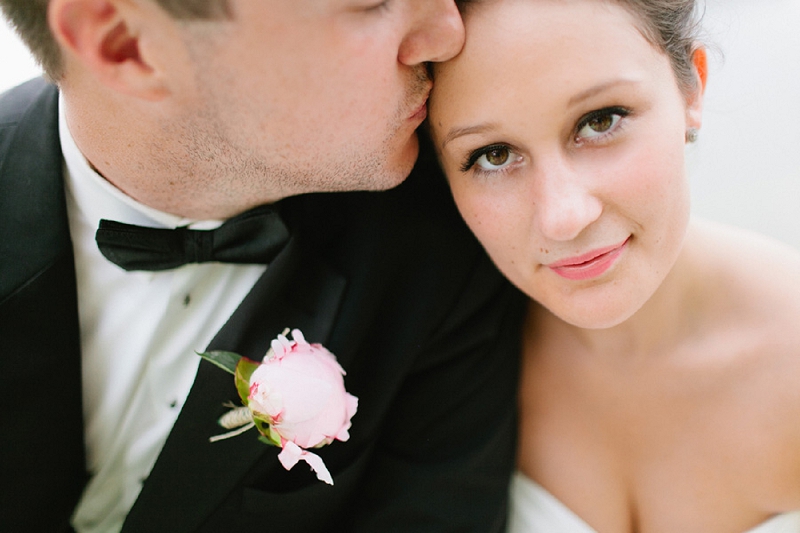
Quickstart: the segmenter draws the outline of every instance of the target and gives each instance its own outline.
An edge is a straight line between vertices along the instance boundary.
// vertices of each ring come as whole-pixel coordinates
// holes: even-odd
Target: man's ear
[[[687,126],[691,128],[700,129],[702,122],[702,116],[704,95],[706,87],[708,74],[708,67],[707,52],[705,48],[701,46],[694,51],[692,58],[696,79],[695,87],[692,94],[687,98]]]
[[[160,72],[151,65],[140,49],[140,37],[136,29],[142,27],[141,20],[146,14],[137,8],[136,2],[121,0],[50,0],[48,11],[48,20],[52,33],[60,46],[66,62],[77,62],[102,84],[116,91],[149,100],[158,100],[166,94],[166,88]]]

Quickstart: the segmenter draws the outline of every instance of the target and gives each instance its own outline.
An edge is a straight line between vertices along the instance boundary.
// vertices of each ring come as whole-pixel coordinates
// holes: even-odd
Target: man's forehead
[[[299,14],[310,11],[322,12],[340,9],[353,9],[359,7],[365,7],[369,6],[371,1],[378,1],[376,0],[292,0],[290,3],[285,0],[231,0],[234,4],[251,4],[279,9],[290,9]]]

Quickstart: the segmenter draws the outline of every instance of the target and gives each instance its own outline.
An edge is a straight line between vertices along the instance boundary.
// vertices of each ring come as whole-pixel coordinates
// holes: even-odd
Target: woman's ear
[[[148,100],[159,100],[166,94],[166,87],[160,74],[140,52],[140,37],[136,29],[142,27],[142,18],[147,16],[146,12],[137,8],[137,3],[124,0],[51,0],[48,9],[48,21],[52,32],[61,48],[67,68],[65,80],[69,84],[70,63],[75,64],[76,69],[88,73],[102,84],[116,91]]]
[[[704,47],[700,46],[693,52],[692,58],[696,79],[695,87],[687,100],[687,127],[699,130],[702,124],[702,116],[704,95],[707,83],[708,71],[707,52]]]

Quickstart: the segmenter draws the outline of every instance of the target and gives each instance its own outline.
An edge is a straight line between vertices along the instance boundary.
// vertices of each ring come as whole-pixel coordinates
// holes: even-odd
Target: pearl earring
[[[699,136],[699,130],[696,128],[690,128],[688,129],[687,129],[685,138],[687,143],[692,143],[696,142]]]

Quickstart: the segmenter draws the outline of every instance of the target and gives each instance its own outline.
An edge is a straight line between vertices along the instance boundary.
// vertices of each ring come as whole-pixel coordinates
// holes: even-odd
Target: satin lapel
[[[225,432],[215,421],[228,409],[223,405],[228,401],[240,406],[232,375],[204,361],[200,366],[190,394],[153,470],[126,521],[122,532],[188,532],[197,528],[208,514],[216,508],[237,485],[254,463],[265,454],[271,457],[272,468],[281,468],[276,458],[279,449],[260,443],[254,430],[224,441],[209,443],[209,437]],[[209,349],[233,351],[254,359],[260,359],[268,348],[269,342],[286,327],[301,329],[310,342],[326,342],[333,327],[346,284],[343,277],[305,251],[299,236],[294,236],[211,343]]]

